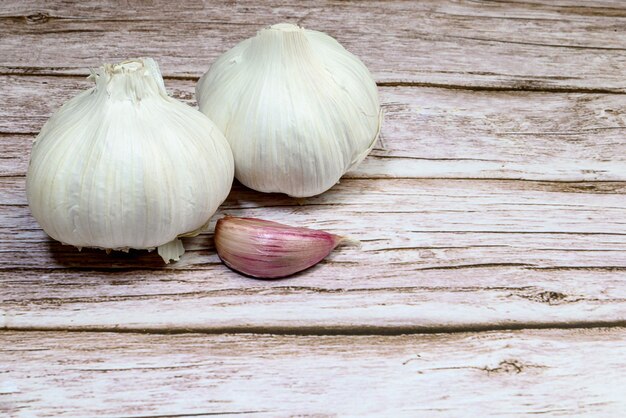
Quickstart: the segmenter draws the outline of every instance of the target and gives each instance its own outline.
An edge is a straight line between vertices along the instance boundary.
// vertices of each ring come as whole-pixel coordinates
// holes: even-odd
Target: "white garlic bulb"
[[[96,86],[67,101],[46,123],[33,146],[27,177],[27,195],[31,212],[48,235],[61,242],[79,247],[93,247],[110,250],[151,249],[157,247],[164,261],[177,260],[184,250],[178,237],[194,235],[200,232],[229,193],[234,175],[233,157],[228,144],[221,132],[205,115],[167,95],[161,74],[154,60],[145,58],[102,67],[91,74]]]
[[[235,160],[235,177],[246,186],[262,192],[279,192],[298,197],[317,195],[332,187],[344,173],[361,162],[373,147],[380,129],[381,115],[376,84],[364,64],[328,35],[289,24],[278,24],[262,30],[254,37],[240,43],[220,57],[203,76],[195,89],[200,110],[216,123],[230,143]]]

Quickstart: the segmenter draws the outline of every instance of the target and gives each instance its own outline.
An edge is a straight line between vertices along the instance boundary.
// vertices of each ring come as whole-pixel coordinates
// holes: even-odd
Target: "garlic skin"
[[[227,216],[217,221],[214,240],[219,258],[230,268],[246,275],[258,278],[278,278],[285,277],[306,269],[320,262],[336,247],[342,243],[355,244],[359,242],[348,238],[313,229],[289,226],[274,222],[253,218],[240,218]]]
[[[283,23],[260,30],[255,37],[243,41],[219,57],[196,85],[196,94],[200,110],[216,123],[230,143],[235,159],[235,176],[243,184],[258,191],[283,193],[296,197],[306,197],[320,194],[336,184],[342,175],[360,163],[374,146],[380,129],[382,117],[376,84],[366,67],[358,58],[347,51],[334,39],[323,33]]]
[[[47,234],[56,240],[78,247],[93,247],[110,250],[153,249],[157,247],[165,261],[177,260],[184,250],[177,237],[194,235],[200,232],[229,193],[234,176],[234,162],[229,146],[221,132],[205,115],[167,95],[161,74],[155,61],[149,58],[126,61],[115,65],[107,64],[91,74],[96,86],[68,100],[46,123],[34,143],[27,175],[27,196],[31,212]]]

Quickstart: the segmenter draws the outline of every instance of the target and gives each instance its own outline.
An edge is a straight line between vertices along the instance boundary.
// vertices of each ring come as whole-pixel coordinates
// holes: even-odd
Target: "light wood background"
[[[523,414],[618,416],[626,410],[626,66],[626,1],[559,1],[281,2],[62,1],[4,0],[0,8],[0,416],[198,416],[240,414],[254,416],[518,416]],[[341,248],[316,267],[289,279],[270,281],[249,280],[230,271],[216,258],[211,232],[185,241],[187,252],[181,261],[164,267],[155,253],[106,254],[95,250],[78,251],[49,240],[31,216],[25,200],[24,178],[32,140],[54,109],[88,86],[88,68],[137,56],[152,56],[159,62],[170,94],[194,106],[194,83],[218,55],[264,26],[284,21],[327,32],[364,61],[377,80],[385,113],[381,139],[372,154],[334,188],[318,197],[298,201],[281,195],[261,195],[237,184],[218,214],[252,216],[352,235],[363,242],[362,248]]]

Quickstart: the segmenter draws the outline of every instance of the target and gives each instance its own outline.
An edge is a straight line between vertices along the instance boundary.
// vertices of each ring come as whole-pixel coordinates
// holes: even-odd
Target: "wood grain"
[[[124,417],[234,415],[259,416],[457,416],[492,416],[536,414],[551,416],[619,416],[626,407],[623,390],[626,385],[623,369],[626,365],[626,329],[557,330],[394,336],[339,336],[207,335],[198,334],[164,335],[106,333],[82,333],[0,332],[0,368],[4,371],[0,389],[0,412],[18,417],[31,415],[63,417],[84,416],[113,416]]]
[[[144,417],[230,415],[270,416],[494,416],[536,414],[555,416],[620,416],[626,408],[624,368],[626,364],[626,95],[626,3],[616,0],[426,1],[222,2],[116,1],[10,0],[0,4],[0,415],[13,417],[50,416]],[[48,239],[29,213],[25,196],[25,176],[32,140],[53,111],[75,94],[91,85],[85,78],[89,68],[135,56],[152,56],[160,63],[171,95],[194,106],[194,83],[217,56],[262,27],[284,20],[329,33],[364,61],[377,80],[386,118],[378,145],[364,163],[321,197],[295,200],[281,195],[257,193],[237,184],[217,215],[253,216],[360,238],[362,248],[340,247],[318,266],[285,280],[261,281],[240,276],[222,265],[215,253],[211,231],[185,241],[187,252],[181,261],[164,267],[157,254],[135,251],[125,254],[86,249],[81,252]]]
[[[315,335],[329,333],[355,334],[402,334],[422,332],[450,332],[473,330],[607,326],[624,326],[626,322],[626,306],[623,285],[623,271],[584,270],[539,272],[514,266],[476,266],[466,269],[424,272],[395,266],[389,269],[389,276],[365,280],[358,274],[349,275],[346,268],[322,265],[316,275],[286,282],[251,282],[220,269],[211,272],[193,271],[181,274],[147,271],[118,272],[104,271],[0,273],[3,289],[0,327],[13,330],[60,330],[187,332],[222,333],[226,332],[277,333]]]
[[[319,197],[298,200],[279,195],[258,193],[237,185],[214,219],[224,214],[265,218],[296,225],[324,228],[336,233],[352,236],[365,242],[361,251],[345,249],[347,256],[340,261],[359,263],[361,259],[370,263],[417,262],[423,268],[450,266],[457,253],[460,260],[493,263],[515,261],[538,267],[578,267],[625,266],[626,227],[623,221],[626,214],[626,201],[623,183],[600,183],[604,186],[598,194],[594,184],[497,181],[482,182],[470,180],[421,180],[417,179],[375,180],[347,179]],[[92,262],[92,267],[149,267],[157,259],[156,255],[108,257],[99,251],[85,251],[95,257],[83,256],[71,247],[51,244],[30,215],[24,199],[24,178],[1,180],[7,205],[0,206],[3,222],[0,237],[8,242],[2,248],[7,256],[3,268],[30,267],[57,268],[87,266]],[[203,268],[204,264],[217,262],[211,242],[204,235],[197,238],[185,240],[193,253],[167,267],[172,269]],[[429,257],[419,257],[421,247],[438,247],[451,250]],[[479,243],[488,247],[471,248]]]
[[[578,181],[599,180],[626,181],[626,102],[623,95],[607,94],[556,94],[533,92],[495,92],[454,90],[434,88],[381,87],[380,91],[385,117],[380,141],[376,149],[358,168],[346,176],[354,178],[406,177],[411,178],[491,178]],[[24,175],[33,138],[53,112],[70,98],[93,84],[82,78],[0,76],[0,88],[7,93],[0,96],[0,176]],[[195,82],[191,80],[168,80],[166,85],[172,95],[193,105]],[[46,101],[40,98],[45,90]]]
[[[626,265],[626,228],[623,221],[626,209],[622,183],[597,190],[594,185],[512,181],[376,180],[347,180],[320,197],[298,202],[278,195],[262,195],[237,186],[219,213],[254,216],[296,225],[319,227],[363,240],[362,248],[342,248],[316,267],[293,278],[280,281],[261,281],[240,277],[223,266],[215,254],[210,235],[184,241],[189,251],[181,261],[164,268],[157,255],[144,252],[106,254],[97,250],[77,250],[49,241],[22,205],[0,207],[7,222],[0,236],[4,260],[0,280],[3,290],[4,326],[17,329],[190,329],[213,330],[244,329],[251,331],[273,329],[349,329],[353,332],[374,327],[397,330],[450,329],[611,323],[618,324],[626,320],[626,302],[622,281]]]
[[[622,138],[626,126],[624,96],[596,73],[588,92],[555,92],[547,85],[505,88],[549,91],[498,91],[497,83],[485,88],[471,76],[469,89],[383,84],[380,89],[386,117],[379,145],[365,162],[325,195],[298,201],[277,195],[261,195],[237,185],[220,212],[327,229],[363,240],[362,249],[341,248],[321,265],[302,274],[285,287],[284,282],[256,282],[236,276],[219,263],[209,233],[186,241],[188,252],[182,261],[164,268],[155,254],[137,252],[107,256],[98,250],[77,251],[49,240],[30,215],[25,200],[24,179],[32,137],[56,108],[90,83],[74,74],[84,73],[84,48],[73,48],[75,41],[98,48],[115,38],[125,38],[133,28],[132,46],[189,53],[187,36],[206,35],[206,29],[223,35],[207,58],[229,45],[229,40],[271,18],[287,18],[305,10],[286,3],[244,7],[190,4],[186,9],[159,2],[112,11],[97,2],[83,2],[70,10],[65,3],[10,3],[1,11],[7,60],[12,60],[12,38],[38,47],[52,41],[57,48],[55,56],[21,53],[28,66],[9,68],[0,77],[0,157],[0,268],[5,286],[4,324],[13,327],[128,327],[221,329],[231,327],[337,327],[356,330],[360,326],[422,329],[559,324],[618,323],[625,319],[619,277],[626,268],[625,184],[626,146]],[[622,40],[610,34],[626,15],[617,3],[600,3],[588,8],[566,3],[475,4],[471,2],[386,3],[389,12],[373,23],[372,4],[344,2],[299,17],[333,26],[341,22],[335,16],[354,14],[354,21],[371,26],[368,37],[384,31],[395,47],[377,50],[359,42],[379,65],[394,65],[394,72],[410,79],[414,74],[385,54],[404,53],[411,68],[417,68],[406,48],[420,48],[414,38],[415,22],[428,23],[432,39],[451,36],[450,24],[463,43],[496,36],[503,42],[487,42],[519,54],[511,45],[547,48],[554,63],[561,50],[619,52]],[[180,74],[167,69],[178,55],[173,54],[163,62],[171,95],[193,105],[194,67],[177,61]],[[190,319],[185,313],[213,305],[226,309],[222,322],[212,320],[213,310]],[[464,59],[488,61],[463,44]],[[59,58],[68,64],[61,68],[36,65]],[[255,304],[249,318],[237,318],[234,312]],[[95,280],[91,295],[71,292]],[[255,313],[269,300],[272,306],[265,316]],[[349,40],[360,34],[348,29],[339,32]],[[97,282],[97,276],[118,284],[113,295],[108,281]],[[527,28],[524,40],[510,27]],[[462,68],[456,60],[444,61],[447,68]],[[170,21],[181,21],[177,33],[171,33]],[[300,317],[291,315],[301,306],[309,306]],[[115,42],[118,53],[131,41]],[[173,315],[174,321],[165,320],[161,308]],[[450,313],[443,316],[421,314],[425,311]],[[553,45],[534,45],[551,37]],[[510,83],[516,77],[494,74]],[[573,89],[569,84],[558,84],[558,90]],[[175,283],[193,283],[177,291]],[[579,42],[586,47],[573,47],[565,42]],[[75,312],[91,312],[76,320]],[[57,286],[63,291],[47,297]],[[471,35],[459,36],[460,27]],[[496,26],[486,31],[485,21]],[[229,290],[215,297],[213,291]],[[335,313],[319,317],[319,311]]]
[[[82,74],[86,68],[135,56],[154,56],[168,76],[198,78],[218,55],[263,27],[282,21],[292,22],[329,33],[364,61],[380,83],[403,83],[497,89],[626,92],[624,81],[626,38],[619,35],[626,24],[626,8],[623,2],[595,2],[579,6],[548,1],[526,2],[421,1],[417,2],[301,2],[275,1],[264,3],[211,2],[189,1],[184,7],[164,0],[145,2],[121,2],[108,6],[97,0],[90,0],[79,4],[54,1],[9,2],[2,6],[0,32],[2,43],[0,72],[21,74]]]

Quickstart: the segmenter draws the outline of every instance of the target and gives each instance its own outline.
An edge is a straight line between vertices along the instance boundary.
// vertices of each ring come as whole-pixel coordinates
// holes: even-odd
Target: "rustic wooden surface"
[[[0,3],[0,397],[0,416],[149,416],[235,414],[268,416],[311,415],[519,415],[526,414],[615,416],[626,407],[626,207],[626,3],[619,1],[471,1],[266,3],[134,1],[9,1]],[[321,264],[288,280],[260,281],[242,277],[225,268],[214,253],[211,232],[186,241],[187,252],[181,261],[164,267],[155,253],[106,254],[95,250],[78,251],[49,240],[29,214],[23,182],[32,140],[53,110],[91,83],[84,79],[89,67],[134,56],[153,56],[161,65],[169,93],[194,106],[194,82],[219,54],[262,27],[280,21],[296,22],[331,34],[366,63],[378,82],[385,115],[381,139],[371,155],[327,194],[303,200],[256,193],[237,184],[219,213],[259,217],[351,235],[363,241],[362,248],[340,248]]]
[[[254,417],[309,416],[313,410],[317,416],[339,415],[416,416],[434,415],[451,416],[495,416],[533,414],[571,416],[623,416],[626,351],[625,328],[584,330],[542,330],[395,336],[304,336],[233,334],[204,335],[200,334],[159,335],[150,334],[39,332],[5,332],[0,353],[10,368],[0,386],[0,411],[18,415],[28,410],[42,411],[55,416],[197,416],[241,414]]]

